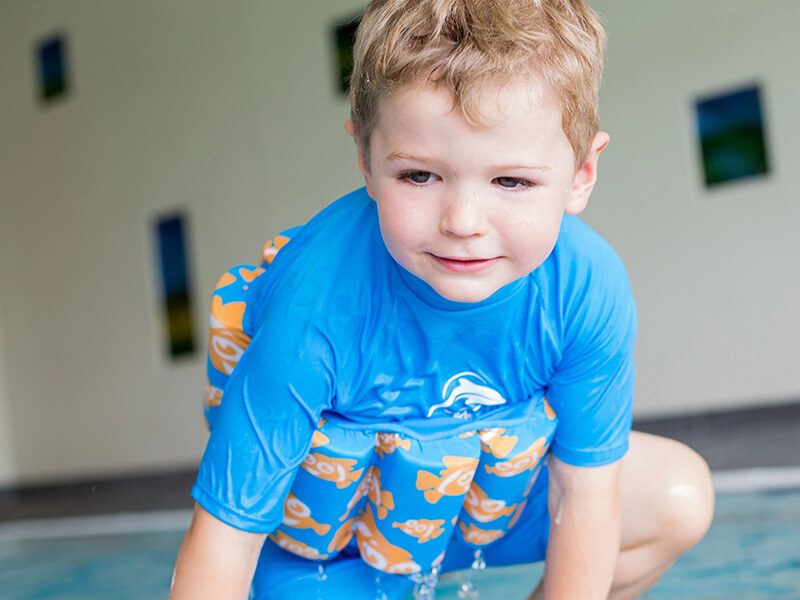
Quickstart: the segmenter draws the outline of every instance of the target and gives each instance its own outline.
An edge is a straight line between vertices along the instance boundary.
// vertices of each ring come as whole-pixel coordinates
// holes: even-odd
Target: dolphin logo
[[[506,399],[494,389],[488,386],[486,381],[479,375],[473,372],[461,372],[452,377],[443,385],[442,397],[444,401],[431,407],[426,416],[430,417],[439,409],[457,418],[467,420],[483,406],[495,406],[507,403]]]

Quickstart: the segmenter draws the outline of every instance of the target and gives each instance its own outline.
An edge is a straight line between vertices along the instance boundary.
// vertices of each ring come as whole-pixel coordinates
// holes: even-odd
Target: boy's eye
[[[523,179],[512,177],[499,177],[494,180],[499,186],[509,189],[513,189],[526,188],[535,185],[530,181]]]
[[[413,171],[402,174],[404,178],[416,184],[423,184],[428,183],[431,179],[432,175],[430,172],[420,171]]]

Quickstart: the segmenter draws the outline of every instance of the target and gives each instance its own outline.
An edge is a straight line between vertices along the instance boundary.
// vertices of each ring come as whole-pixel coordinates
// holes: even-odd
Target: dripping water
[[[318,600],[324,600],[324,596],[325,584],[327,580],[328,576],[326,571],[324,562],[319,562],[318,565],[317,582],[318,580]]]
[[[386,593],[382,590],[383,584],[383,574],[381,571],[375,570],[374,578],[375,588],[375,600],[388,600]]]
[[[411,580],[415,583],[414,592],[414,600],[435,600],[435,590],[438,583],[439,573],[439,567],[433,567],[430,571],[423,573],[418,573],[410,575]]]
[[[480,573],[486,569],[486,562],[481,549],[477,549],[474,554],[474,559],[469,570],[462,572],[459,579],[460,585],[458,592],[458,598],[461,600],[479,600],[480,596],[477,583],[479,579]]]
[[[474,554],[474,559],[470,569],[480,572],[486,570],[486,562],[483,553],[482,549],[477,549]]]

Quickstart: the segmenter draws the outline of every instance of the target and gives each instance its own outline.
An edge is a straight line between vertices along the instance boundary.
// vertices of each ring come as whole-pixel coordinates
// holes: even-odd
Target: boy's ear
[[[358,137],[356,134],[352,120],[349,119],[344,122],[344,127],[346,131],[353,139],[357,147],[358,165],[361,172],[369,188],[370,178],[370,172],[365,159],[365,154]]]
[[[567,214],[577,215],[584,210],[597,180],[597,170],[599,157],[610,141],[609,135],[602,131],[595,134],[587,159],[577,171],[568,195],[565,210]]]

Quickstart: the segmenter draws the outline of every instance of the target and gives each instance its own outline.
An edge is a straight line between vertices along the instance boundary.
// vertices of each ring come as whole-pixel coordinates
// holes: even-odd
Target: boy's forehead
[[[503,122],[522,99],[526,102],[529,108],[544,108],[561,110],[556,94],[549,82],[536,72],[501,77],[485,78],[475,80],[461,97],[461,101],[444,83],[431,83],[430,78],[420,78],[389,91],[380,98],[378,104],[378,127],[382,116],[387,117],[386,111],[392,111],[395,100],[407,94],[417,94],[438,97],[439,109],[443,115],[456,111],[471,124],[477,127],[493,126]]]
[[[382,129],[388,124],[393,124],[400,114],[407,116],[417,113],[436,113],[443,117],[455,113],[476,130],[501,125],[513,111],[520,109],[558,111],[559,123],[561,119],[561,108],[551,85],[542,77],[533,73],[529,75],[489,79],[475,83],[468,96],[459,98],[443,84],[436,84],[423,79],[400,86],[382,95],[378,102],[375,129]],[[414,102],[408,102],[408,98],[413,98]]]
[[[371,158],[385,164],[414,162],[447,169],[454,173],[475,168],[529,169],[544,172],[550,171],[574,160],[571,146],[564,133],[560,109],[554,103],[547,87],[529,79],[516,79],[486,85],[478,98],[479,122],[470,122],[446,88],[425,83],[411,84],[396,90],[381,101],[376,122],[369,141]]]

